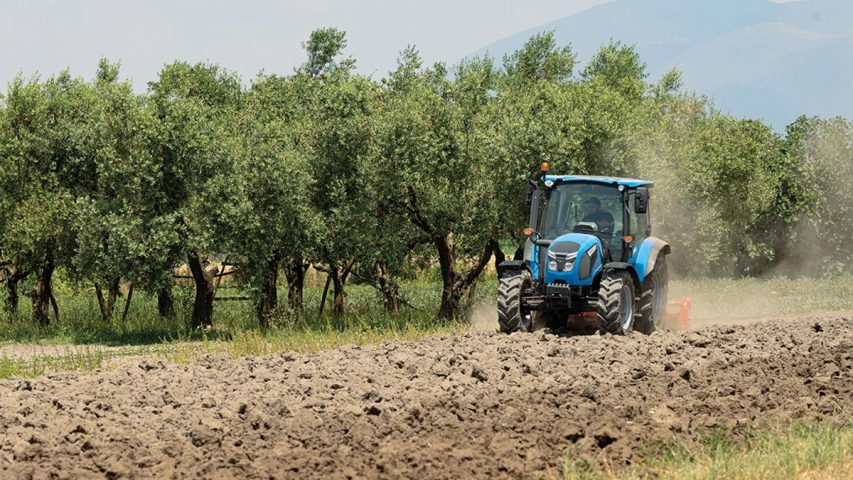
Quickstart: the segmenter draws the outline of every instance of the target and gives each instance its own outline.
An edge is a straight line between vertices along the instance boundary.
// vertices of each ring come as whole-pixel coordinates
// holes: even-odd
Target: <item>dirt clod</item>
[[[657,446],[673,440],[688,446],[707,431],[820,420],[850,422],[853,399],[853,321],[834,315],[729,327],[711,327],[687,333],[657,332],[652,335],[605,336],[505,335],[481,332],[334,350],[311,355],[284,354],[238,359],[210,355],[187,367],[154,360],[135,361],[112,370],[0,382],[0,478],[47,477],[53,471],[89,478],[345,478],[517,478],[546,469],[559,472],[564,450],[594,465],[634,465]]]

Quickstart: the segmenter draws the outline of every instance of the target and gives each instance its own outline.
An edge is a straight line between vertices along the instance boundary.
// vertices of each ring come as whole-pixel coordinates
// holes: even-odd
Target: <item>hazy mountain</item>
[[[811,0],[782,4],[760,0],[617,0],[503,39],[481,49],[475,55],[487,52],[497,59],[518,48],[534,33],[552,30],[558,42],[571,44],[583,65],[600,45],[612,39],[635,45],[646,64],[651,81],[674,66],[682,70],[687,88],[712,97],[719,108],[736,116],[763,118],[780,130],[801,114],[829,116],[840,115],[853,117],[853,0]]]

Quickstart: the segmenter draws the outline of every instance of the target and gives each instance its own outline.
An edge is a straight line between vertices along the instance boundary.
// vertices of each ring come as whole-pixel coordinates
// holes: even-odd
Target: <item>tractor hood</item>
[[[595,272],[600,268],[601,248],[601,241],[597,236],[581,233],[568,233],[554,239],[545,253],[542,264],[545,268],[545,283],[564,282],[570,285],[589,285]]]

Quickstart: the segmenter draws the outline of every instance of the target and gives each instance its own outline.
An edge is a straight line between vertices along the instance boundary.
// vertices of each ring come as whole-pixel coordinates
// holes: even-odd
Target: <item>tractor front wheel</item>
[[[522,295],[525,290],[530,287],[530,274],[526,272],[513,272],[505,274],[500,280],[498,291],[497,308],[500,331],[504,333],[512,333],[518,331],[530,331],[532,324],[532,317],[531,312],[523,307],[522,302]]]
[[[632,330],[635,317],[635,295],[634,282],[628,273],[623,271],[611,271],[604,274],[600,284],[597,305],[597,314],[599,322],[599,329],[601,333],[610,333],[616,335],[626,334]]]

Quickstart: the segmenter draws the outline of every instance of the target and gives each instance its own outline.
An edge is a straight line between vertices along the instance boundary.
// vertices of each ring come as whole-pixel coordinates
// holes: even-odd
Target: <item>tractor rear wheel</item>
[[[649,277],[643,284],[641,288],[641,293],[639,307],[639,315],[636,324],[636,329],[642,333],[649,334],[664,327],[666,312],[668,289],[668,272],[666,259],[666,255],[660,254],[656,260],[654,268]]]
[[[610,333],[616,335],[626,334],[632,330],[635,316],[635,294],[634,283],[630,275],[624,271],[611,271],[604,274],[600,284],[597,305],[597,314],[599,322],[599,329],[601,333]]]
[[[511,272],[504,275],[500,280],[498,291],[497,308],[500,331],[504,333],[512,333],[518,331],[529,331],[532,325],[532,316],[530,311],[522,306],[522,293],[529,287],[531,282],[529,272]]]

